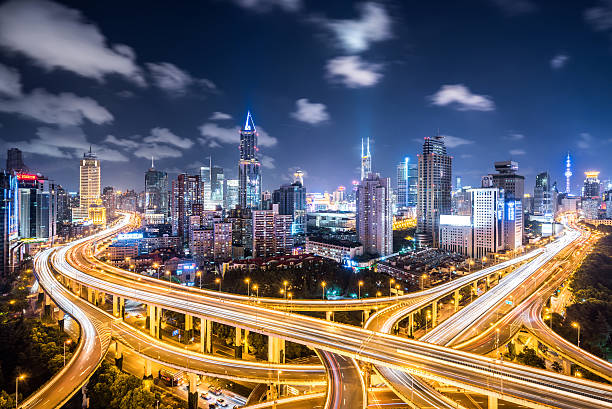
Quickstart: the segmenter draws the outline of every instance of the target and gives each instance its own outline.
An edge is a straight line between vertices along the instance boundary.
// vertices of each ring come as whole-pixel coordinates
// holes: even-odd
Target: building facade
[[[356,227],[359,240],[363,246],[364,252],[369,254],[383,256],[390,255],[393,251],[393,243],[392,220],[393,222],[390,179],[388,178],[381,178],[379,175],[370,173],[366,178],[362,180],[359,186],[357,194],[357,214]]]
[[[301,234],[305,234],[307,230],[306,199],[306,190],[300,181],[296,179],[295,183],[283,185],[272,193],[272,203],[279,205],[279,214],[284,215],[291,215],[293,219],[292,226],[292,234],[296,235]]]
[[[240,131],[240,156],[238,172],[239,176],[239,205],[243,208],[249,208],[256,209],[260,208],[261,194],[261,165],[257,157],[258,148],[257,145],[257,131],[250,113],[248,111],[244,127]]]
[[[553,215],[554,211],[552,195],[552,185],[549,173],[547,172],[542,172],[536,176],[533,200],[534,201],[533,208],[533,213],[536,215]]]
[[[441,214],[451,214],[452,166],[452,157],[447,154],[443,136],[434,136],[432,137],[425,137],[422,154],[418,155],[418,192],[417,215],[417,231],[416,236],[417,244],[438,246],[439,242],[439,218]]]
[[[80,161],[80,188],[79,192],[80,202],[79,208],[73,209],[73,221],[82,221],[88,218],[89,214],[89,207],[97,202],[101,195],[101,174],[100,161],[95,154],[91,150],[85,153]]]
[[[161,214],[164,218],[168,218],[169,209],[168,186],[168,177],[166,172],[160,171],[155,169],[153,159],[150,167],[145,173],[145,203],[144,205],[145,211],[151,211],[156,214]]]
[[[407,157],[397,165],[397,205],[399,208],[410,207],[416,207],[418,194],[418,164],[413,164],[409,162],[409,158]]]

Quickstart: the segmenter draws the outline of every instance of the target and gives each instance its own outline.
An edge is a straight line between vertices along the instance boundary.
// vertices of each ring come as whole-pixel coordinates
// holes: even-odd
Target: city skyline
[[[169,14],[154,10],[147,16],[139,15],[140,33],[131,31],[131,17],[140,11],[136,5],[120,8],[126,20],[111,18],[112,2],[105,7],[67,2],[29,1],[0,3],[0,131],[4,150],[16,146],[24,151],[25,163],[75,192],[79,186],[75,163],[92,144],[102,163],[102,186],[143,189],[142,175],[154,155],[157,167],[174,178],[180,170],[194,174],[210,155],[231,180],[237,178],[238,129],[250,109],[258,126],[263,190],[271,190],[291,181],[296,167],[304,171],[308,191],[330,191],[359,179],[360,139],[371,137],[372,170],[391,178],[399,162],[408,155],[414,163],[424,137],[442,134],[454,163],[453,175],[461,176],[464,185],[478,186],[480,177],[490,172],[493,161],[516,160],[526,178],[526,192],[532,191],[536,174],[547,171],[560,188],[564,185],[564,160],[569,150],[572,156],[572,192],[577,193],[585,171],[598,170],[605,181],[612,173],[605,153],[609,150],[611,125],[603,113],[610,107],[608,82],[603,79],[612,60],[606,30],[594,9],[605,9],[600,3],[551,5],[525,2],[533,7],[515,8],[509,3],[482,0],[459,8],[451,3],[438,16],[430,6],[383,2],[329,5],[317,2],[211,2],[199,5],[178,5]],[[25,37],[19,23],[32,18],[41,23]],[[515,46],[529,38],[539,38],[528,49]],[[286,65],[280,76],[272,61],[281,59]],[[54,55],[39,51],[40,44],[54,48]],[[471,14],[478,15],[479,30],[465,23],[475,21]],[[228,56],[227,49],[245,50]],[[155,26],[163,23],[168,30],[155,30]],[[486,30],[489,38],[482,40],[480,30]],[[241,62],[246,53],[252,63]],[[542,18],[555,24],[540,25]],[[171,30],[181,20],[181,30]],[[67,41],[76,34],[80,41]]]

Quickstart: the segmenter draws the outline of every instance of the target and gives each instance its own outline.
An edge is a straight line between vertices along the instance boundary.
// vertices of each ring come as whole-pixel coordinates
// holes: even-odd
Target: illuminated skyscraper
[[[152,157],[151,166],[145,174],[145,210],[153,211],[153,213],[162,214],[164,218],[168,217],[168,180],[167,173],[162,171],[156,170],[154,167],[154,162]]]
[[[11,241],[18,239],[19,208],[18,195],[18,184],[17,177],[13,175],[10,171],[2,171],[0,174],[0,237],[1,241],[0,250],[0,276],[5,277],[12,269],[12,264],[10,258]]]
[[[549,173],[547,172],[542,172],[536,176],[534,191],[534,205],[533,212],[537,215],[553,215],[554,211],[551,188],[552,186]]]
[[[240,156],[238,174],[239,172],[239,203],[242,208],[247,208],[256,209],[260,207],[261,199],[261,165],[257,157],[257,131],[250,112],[248,112],[244,126],[240,131]]]
[[[372,170],[371,165],[371,158],[370,149],[369,136],[366,140],[366,146],[364,151],[364,141],[362,138],[361,149],[361,180],[364,180]]]
[[[569,152],[568,153],[566,159],[566,169],[564,174],[566,179],[566,184],[565,193],[570,195],[571,191],[570,179],[573,174],[571,170],[571,160]]]
[[[583,198],[600,198],[601,183],[598,177],[600,172],[596,171],[589,171],[585,173],[585,177],[582,195]]]
[[[385,256],[393,253],[392,210],[390,178],[382,178],[377,174],[370,173],[359,185],[357,195],[357,209],[356,228],[359,240],[362,244],[365,253],[374,254],[381,256]]]
[[[439,222],[440,215],[450,214],[451,208],[452,168],[452,157],[447,154],[443,136],[425,137],[422,154],[418,155],[418,192],[417,215],[417,229],[416,238],[419,245],[429,245],[438,246]]]
[[[398,164],[397,169],[397,204],[398,208],[413,207],[417,206],[418,184],[418,165],[409,163],[410,158],[406,157],[403,161]]]
[[[80,206],[73,210],[73,221],[81,221],[87,219],[89,216],[89,206],[96,204],[101,194],[101,174],[100,161],[90,148],[89,152],[84,153],[83,157],[80,161],[80,190],[79,194],[80,198]]]

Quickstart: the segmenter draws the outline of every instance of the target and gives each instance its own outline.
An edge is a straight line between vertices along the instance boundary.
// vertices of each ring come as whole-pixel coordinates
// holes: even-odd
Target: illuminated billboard
[[[120,240],[135,240],[144,238],[142,233],[125,233],[123,234],[118,234],[117,239]]]

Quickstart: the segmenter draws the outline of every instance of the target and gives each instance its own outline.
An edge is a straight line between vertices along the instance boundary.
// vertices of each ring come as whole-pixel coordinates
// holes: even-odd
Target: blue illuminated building
[[[239,175],[239,204],[242,208],[259,209],[261,202],[261,165],[257,157],[258,148],[257,145],[257,131],[250,112],[248,112],[244,126],[240,131],[240,156],[238,173]]]

